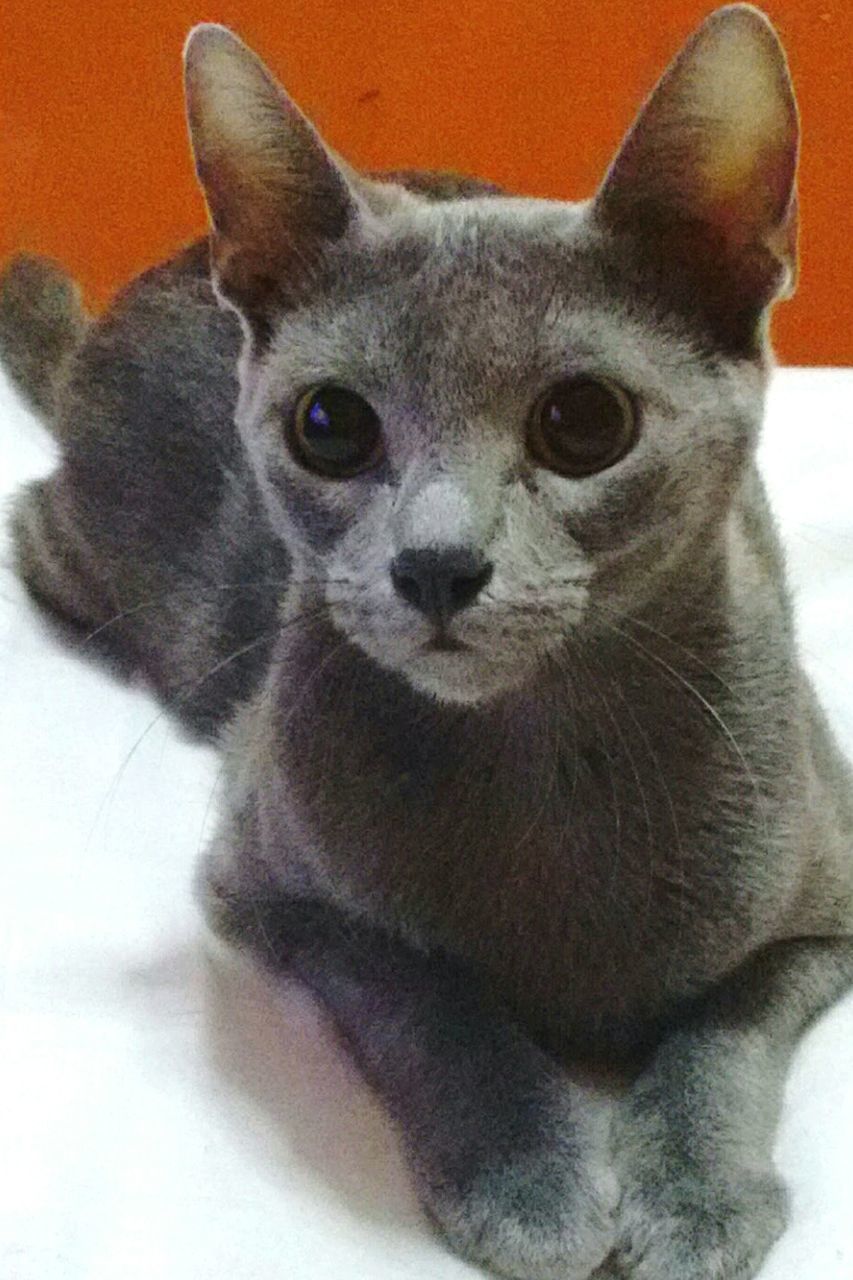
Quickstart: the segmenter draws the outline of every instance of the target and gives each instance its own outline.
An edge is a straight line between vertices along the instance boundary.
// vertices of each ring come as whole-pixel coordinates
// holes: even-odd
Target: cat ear
[[[257,56],[225,27],[205,23],[193,29],[185,46],[185,86],[189,129],[198,177],[206,198],[212,225],[211,245],[214,278],[220,292],[256,327],[268,326],[270,315],[287,295],[287,288],[310,271],[327,244],[340,238],[357,214],[357,198],[342,168],[322,142],[312,125],[290,100]]]
[[[627,235],[654,266],[656,277],[664,284],[699,298],[713,324],[753,335],[762,311],[773,298],[792,293],[796,275],[797,215],[795,185],[799,133],[797,111],[784,51],[770,22],[752,6],[738,4],[714,12],[695,33],[651,94],[611,167],[593,206],[594,215],[610,228]]]

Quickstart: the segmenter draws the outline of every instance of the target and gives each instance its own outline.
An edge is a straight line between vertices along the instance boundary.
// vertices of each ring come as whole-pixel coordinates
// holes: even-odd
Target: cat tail
[[[82,343],[90,323],[77,284],[60,266],[49,259],[27,254],[21,254],[14,257],[0,273],[0,359],[17,388],[50,429],[54,429],[58,389],[72,357]]]

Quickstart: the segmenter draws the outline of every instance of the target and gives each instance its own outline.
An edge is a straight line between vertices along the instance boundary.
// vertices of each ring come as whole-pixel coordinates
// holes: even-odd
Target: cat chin
[[[538,669],[537,660],[528,653],[503,654],[502,661],[494,649],[468,645],[458,650],[426,648],[422,637],[379,635],[361,630],[354,633],[335,619],[342,634],[377,666],[402,678],[412,689],[436,702],[449,705],[474,707],[485,705],[526,685]]]
[[[401,673],[415,690],[441,703],[472,707],[484,705],[519,687],[530,674],[528,670],[496,667],[469,655],[444,654],[422,657],[406,664]]]

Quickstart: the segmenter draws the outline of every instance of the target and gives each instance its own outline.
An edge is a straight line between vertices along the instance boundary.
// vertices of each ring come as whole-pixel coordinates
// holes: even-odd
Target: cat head
[[[355,172],[327,146],[254,55],[224,27],[196,27],[185,49],[188,114],[197,170],[210,210],[213,281],[221,300],[238,312],[245,334],[237,421],[263,490],[273,526],[291,550],[304,599],[327,607],[339,632],[417,688],[448,701],[478,702],[518,685],[573,644],[666,593],[690,591],[692,568],[721,543],[759,427],[767,362],[766,322],[769,304],[792,289],[795,274],[797,115],[783,51],[769,22],[750,6],[737,5],[714,13],[690,40],[648,99],[593,199],[577,204],[477,194],[476,187],[372,179]]]

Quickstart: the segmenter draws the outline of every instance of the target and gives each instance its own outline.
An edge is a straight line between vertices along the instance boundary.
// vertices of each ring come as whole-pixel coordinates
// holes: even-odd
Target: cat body
[[[396,1121],[426,1208],[459,1250],[502,1273],[530,1280],[626,1275],[641,1280],[736,1280],[753,1274],[784,1222],[784,1196],[771,1171],[772,1137],[786,1058],[808,1020],[853,981],[853,810],[849,775],[797,659],[780,551],[754,458],[768,373],[766,310],[792,278],[796,120],[783,55],[767,22],[746,6],[711,17],[655,92],[592,203],[529,201],[429,177],[361,179],[330,153],[252,55],[222,28],[201,27],[187,49],[188,104],[196,161],[212,214],[212,284],[199,246],[139,280],[89,332],[56,391],[60,469],[21,497],[14,520],[21,576],[53,615],[149,681],[193,731],[222,735],[227,757],[226,811],[198,882],[211,924],[272,974],[293,973],[311,985]],[[633,1083],[606,1108],[564,1070],[591,1060],[627,1066]],[[572,439],[561,430],[572,405],[584,407]]]
[[[54,476],[31,487],[18,504],[16,520],[21,576],[84,654],[99,653],[128,673],[141,673],[194,736],[211,737],[266,666],[280,591],[290,562],[282,545],[267,534],[258,495],[233,428],[240,335],[236,319],[218,308],[209,280],[208,249],[205,241],[146,274],[123,292],[106,316],[90,326],[64,372],[51,427],[62,445],[62,466]],[[24,387],[35,398],[51,395],[38,384]],[[30,275],[34,269],[27,259],[12,272]],[[245,650],[215,670],[234,650]]]

